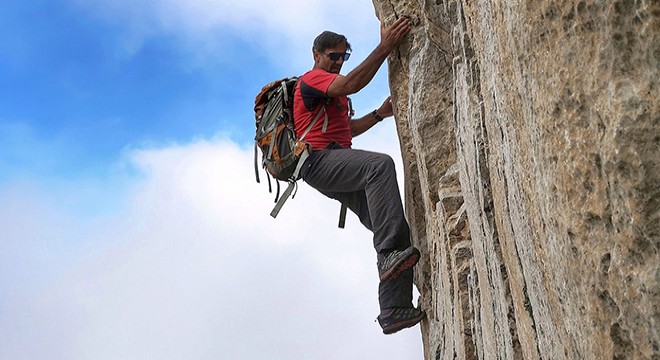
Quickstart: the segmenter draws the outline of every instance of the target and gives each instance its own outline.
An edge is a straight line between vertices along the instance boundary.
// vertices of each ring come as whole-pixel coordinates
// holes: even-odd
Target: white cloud
[[[61,200],[44,195],[53,189],[40,190],[38,185],[0,189],[0,198],[4,205],[0,215],[0,227],[6,229],[0,239],[0,262],[3,272],[0,283],[0,358],[119,359],[345,359],[422,358],[419,327],[391,336],[383,336],[374,320],[378,312],[375,255],[371,245],[371,236],[352,215],[344,231],[336,228],[339,205],[302,183],[296,198],[288,201],[277,220],[269,217],[273,199],[266,185],[253,182],[252,152],[222,138],[190,144],[132,151],[127,156],[142,175],[134,179],[127,196],[124,189],[116,195],[124,198],[114,213],[94,218],[55,206]],[[373,132],[377,141],[397,149],[395,134],[385,126]],[[73,183],[57,196],[78,196]],[[105,185],[109,196],[113,193],[112,178]],[[293,236],[275,229],[288,229]]]

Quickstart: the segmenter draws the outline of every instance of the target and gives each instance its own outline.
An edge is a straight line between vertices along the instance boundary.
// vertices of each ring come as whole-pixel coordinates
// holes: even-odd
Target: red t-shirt
[[[352,137],[350,129],[349,107],[347,97],[343,96],[329,98],[326,94],[328,88],[337,75],[320,69],[314,69],[301,76],[297,84],[294,96],[294,119],[296,134],[301,137],[306,129],[327,101],[326,110],[328,117],[328,125],[325,133],[322,132],[324,117],[323,113],[313,127],[305,137],[305,141],[312,145],[314,150],[323,150],[331,143],[336,142],[344,148],[350,148],[352,144]]]

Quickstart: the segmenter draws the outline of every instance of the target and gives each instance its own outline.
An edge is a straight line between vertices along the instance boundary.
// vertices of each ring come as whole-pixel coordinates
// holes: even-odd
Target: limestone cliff
[[[656,0],[537,0],[374,0],[377,17],[389,24],[398,16],[410,16],[415,26],[408,40],[387,60],[406,173],[406,207],[415,243],[424,253],[415,277],[428,318],[422,325],[426,359],[660,359],[660,209],[660,121],[658,81],[660,57],[660,3]]]

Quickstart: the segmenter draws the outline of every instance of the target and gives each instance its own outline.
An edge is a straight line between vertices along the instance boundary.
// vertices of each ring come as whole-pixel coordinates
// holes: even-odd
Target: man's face
[[[315,63],[314,69],[322,69],[327,71],[331,73],[340,73],[342,66],[344,62],[344,58],[343,54],[347,52],[347,48],[345,43],[340,43],[334,47],[326,49],[322,52],[319,52],[316,50],[313,51],[314,55]],[[330,54],[342,54],[337,60],[333,61]]]

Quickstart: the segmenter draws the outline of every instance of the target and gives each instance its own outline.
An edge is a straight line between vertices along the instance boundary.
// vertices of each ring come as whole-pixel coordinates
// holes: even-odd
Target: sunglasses
[[[337,61],[341,58],[343,57],[343,60],[346,61],[349,59],[351,54],[349,53],[326,53],[326,55],[328,55],[331,61]]]

